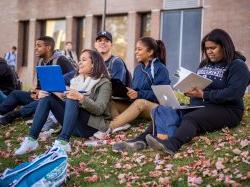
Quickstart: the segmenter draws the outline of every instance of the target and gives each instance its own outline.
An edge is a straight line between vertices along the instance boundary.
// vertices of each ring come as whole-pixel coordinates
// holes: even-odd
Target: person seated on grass
[[[15,88],[15,77],[14,72],[11,68],[7,63],[7,61],[3,58],[0,57],[0,104],[6,99],[10,92],[11,93]]]
[[[70,80],[70,90],[65,92],[65,94],[39,94],[40,99],[34,116],[33,123],[29,131],[29,135],[24,140],[19,148],[15,152],[16,155],[21,155],[34,150],[37,149],[38,145],[37,139],[46,120],[50,109],[62,127],[59,137],[55,140],[54,145],[62,148],[68,152],[72,151],[69,142],[71,135],[87,138],[91,136],[99,130],[104,131],[108,129],[109,120],[111,119],[110,104],[112,88],[108,73],[101,55],[97,52],[92,50],[87,49],[82,51],[80,57],[78,75]],[[84,91],[86,93],[79,93]]]
[[[10,93],[7,97],[0,105],[0,115],[4,115],[0,119],[0,125],[4,126],[12,122],[16,119],[22,117],[23,119],[27,118],[32,117],[35,112],[38,103],[38,99],[37,97],[41,89],[40,86],[39,79],[37,79],[37,84],[35,89],[31,92],[19,90],[15,90]],[[73,67],[65,56],[59,54],[55,49],[55,43],[54,39],[48,36],[40,36],[36,41],[35,48],[35,52],[36,56],[40,58],[38,64],[41,66],[55,65],[55,64],[60,66],[62,70],[63,75],[70,72],[74,70]],[[22,106],[21,108],[17,109],[18,106]]]
[[[104,60],[106,66],[110,75],[111,79],[117,79],[121,81],[126,86],[131,84],[130,80],[128,80],[126,79],[129,73],[126,67],[126,65],[122,58],[115,56],[112,54],[113,46],[113,38],[111,33],[107,31],[99,31],[96,36],[96,40],[94,44],[95,49],[100,53]]]
[[[165,65],[166,61],[166,50],[163,42],[159,40],[156,40],[150,37],[142,37],[137,41],[135,53],[137,59],[139,63],[135,69],[132,82],[132,88],[128,88],[127,95],[132,102],[127,102],[116,100],[112,100],[112,108],[111,106],[113,120],[110,123],[110,129],[113,130],[126,124],[130,122],[139,116],[150,120],[150,112],[152,108],[158,106],[158,102],[156,96],[155,96],[151,87],[153,85],[170,85],[169,73]]]
[[[203,59],[198,68],[197,73],[214,81],[208,87],[203,90],[196,88],[192,88],[184,94],[191,98],[191,104],[198,105],[204,105],[204,107],[191,110],[172,110],[180,119],[179,126],[170,138],[167,134],[163,134],[155,132],[158,124],[149,126],[146,131],[130,141],[118,143],[113,146],[113,151],[134,151],[145,148],[148,146],[155,150],[159,150],[171,155],[175,154],[180,149],[182,145],[192,140],[196,136],[200,134],[219,130],[225,127],[232,128],[239,124],[242,118],[244,110],[243,97],[250,80],[250,73],[246,64],[245,63],[246,58],[236,51],[234,44],[228,33],[220,29],[214,29],[203,38],[201,45]],[[167,116],[158,116],[162,118]]]

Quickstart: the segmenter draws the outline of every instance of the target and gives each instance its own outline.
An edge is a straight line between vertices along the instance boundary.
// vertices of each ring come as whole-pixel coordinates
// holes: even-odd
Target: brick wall
[[[250,0],[242,0],[238,1],[232,0],[204,0],[203,8],[204,13],[203,22],[203,35],[204,35],[214,28],[221,28],[227,31],[231,36],[233,40],[237,50],[238,50],[244,54],[248,60],[248,67],[250,67],[250,10]]]
[[[37,21],[41,20],[59,18],[65,18],[69,27],[66,31],[67,40],[75,41],[75,36],[73,36],[71,32],[74,28],[74,21],[73,17],[81,17],[85,16],[87,22],[85,47],[91,47],[96,33],[96,16],[103,14],[103,4],[104,0],[42,0],[0,0],[0,7],[2,7],[0,14],[1,18],[0,21],[1,31],[0,39],[1,43],[0,48],[0,55],[2,55],[14,45],[18,45],[18,21],[23,20],[30,20],[30,34],[28,50],[28,66],[19,68],[19,73],[21,78],[25,84],[30,85],[34,84],[34,68],[35,64],[34,47],[34,41],[39,32],[39,26],[37,26]],[[202,36],[214,28],[222,28],[229,32],[232,37],[237,49],[243,53],[249,60],[250,58],[250,20],[250,0],[244,0],[236,1],[234,0],[201,0],[203,8],[203,17]],[[140,32],[138,31],[140,20],[137,13],[146,12],[151,12],[152,22],[152,36],[158,39],[160,31],[160,12],[163,6],[163,0],[107,0],[107,15],[120,14],[127,14],[129,22],[129,31],[135,33],[131,33],[128,38],[129,48],[127,54],[128,66],[131,70],[135,65],[134,50],[135,44]],[[248,65],[250,68],[250,60],[248,61]]]

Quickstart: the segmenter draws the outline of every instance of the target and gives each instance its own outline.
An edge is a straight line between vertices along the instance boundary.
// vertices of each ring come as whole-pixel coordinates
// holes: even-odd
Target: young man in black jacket
[[[4,100],[11,91],[15,89],[15,78],[13,73],[14,73],[8,65],[6,60],[2,58],[0,58],[0,104]]]
[[[38,95],[41,90],[39,81],[37,78],[37,85],[34,91],[30,93],[25,91],[16,90],[11,92],[9,96],[0,104],[0,114],[5,116],[0,118],[0,124],[5,125],[12,122],[15,119],[20,117],[24,118],[29,117],[33,115],[36,109],[38,102]],[[54,39],[48,36],[42,36],[36,40],[35,51],[36,56],[40,57],[42,60],[39,61],[39,65],[45,66],[46,65],[51,65],[56,64],[61,66],[62,72],[64,74],[68,73],[74,70],[72,65],[65,56],[59,54],[54,51],[55,44]],[[16,106],[24,106],[19,110],[15,110]]]

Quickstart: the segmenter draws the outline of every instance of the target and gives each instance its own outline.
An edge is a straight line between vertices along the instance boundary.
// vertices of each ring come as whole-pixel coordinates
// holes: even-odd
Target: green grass
[[[127,186],[125,185],[140,186],[165,185],[170,184],[173,186],[188,186],[188,176],[202,177],[202,184],[197,183],[197,186],[229,186],[237,183],[243,186],[250,186],[250,164],[249,152],[250,144],[242,148],[240,144],[244,141],[250,141],[250,95],[245,97],[245,106],[246,108],[244,117],[240,125],[233,129],[227,129],[197,137],[188,144],[183,146],[181,150],[173,157],[168,156],[150,149],[135,153],[113,153],[110,145],[94,148],[82,147],[82,139],[78,138],[71,139],[73,150],[73,154],[69,155],[70,173],[70,179],[65,186],[89,186],[94,187],[111,186]],[[1,128],[0,133],[0,153],[10,153],[9,157],[0,156],[0,172],[2,172],[8,167],[13,167],[22,162],[27,161],[29,157],[37,155],[43,152],[52,144],[56,137],[54,136],[46,142],[41,142],[38,150],[31,154],[17,158],[12,155],[13,151],[18,147],[21,140],[28,132],[28,127],[24,121],[18,121],[6,127]],[[146,125],[147,121],[138,120],[134,122],[135,127],[127,132],[119,134],[126,134],[127,137],[133,137],[141,132]],[[77,174],[73,171],[79,170],[79,163],[85,163],[88,169]],[[97,175],[99,179],[95,182],[88,182],[86,177]],[[219,158],[222,159],[223,169],[216,168]],[[224,176],[229,176],[231,183],[226,181]],[[235,153],[235,149],[239,149],[240,153]],[[209,161],[209,164],[202,163],[202,161]],[[163,179],[168,182],[164,183]]]

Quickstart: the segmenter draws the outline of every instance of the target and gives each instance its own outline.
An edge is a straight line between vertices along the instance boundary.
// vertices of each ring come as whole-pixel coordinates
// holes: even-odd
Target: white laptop
[[[171,107],[175,109],[183,109],[200,108],[205,106],[187,105],[180,105],[180,104],[171,86],[169,85],[151,85],[152,89],[157,99],[161,105],[167,106]]]

